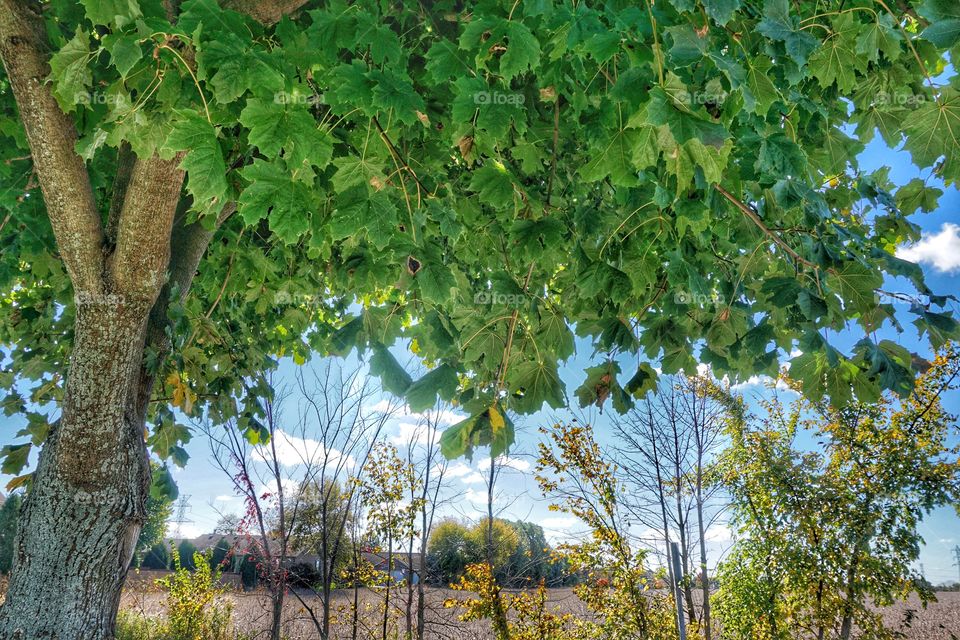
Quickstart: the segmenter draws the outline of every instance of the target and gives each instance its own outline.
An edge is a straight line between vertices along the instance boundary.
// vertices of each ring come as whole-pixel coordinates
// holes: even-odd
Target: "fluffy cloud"
[[[898,248],[896,254],[899,258],[923,264],[929,264],[936,270],[942,272],[952,272],[960,270],[960,226],[950,223],[945,223],[937,233],[923,233],[920,241],[915,244]]]
[[[527,461],[522,459],[505,456],[501,456],[497,458],[497,463],[504,467],[507,467],[522,472],[528,471],[532,465]]]
[[[355,465],[355,460],[350,456],[345,456],[339,451],[335,449],[326,449],[322,443],[314,439],[297,437],[282,431],[277,431],[271,445],[276,451],[277,460],[283,467],[294,467],[306,464],[319,465],[326,461],[326,467],[341,467],[351,470]],[[272,452],[270,448],[258,445],[254,450],[252,455],[253,459],[262,462],[267,462],[272,459]]]

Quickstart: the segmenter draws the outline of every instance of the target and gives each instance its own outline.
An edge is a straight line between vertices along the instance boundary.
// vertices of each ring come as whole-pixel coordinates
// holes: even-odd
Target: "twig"
[[[804,258],[779,236],[766,226],[754,210],[739,200],[719,184],[715,184],[714,188],[747,217],[777,245],[799,263],[804,265],[816,271],[821,271],[820,266]],[[832,271],[830,268],[826,271]]]

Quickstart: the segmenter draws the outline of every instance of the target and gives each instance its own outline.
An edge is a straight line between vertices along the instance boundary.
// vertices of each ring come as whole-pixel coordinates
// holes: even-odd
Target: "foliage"
[[[225,590],[219,584],[220,568],[211,568],[210,556],[196,552],[191,560],[195,568],[191,570],[181,564],[180,554],[174,548],[173,555],[173,573],[168,577],[158,580],[157,584],[166,590],[166,617],[162,625],[160,638],[172,640],[225,640],[229,639],[231,609],[228,603],[224,604],[218,600]]]
[[[765,403],[766,417],[754,428],[741,418],[730,422],[731,445],[722,464],[723,479],[732,496],[734,521],[739,532],[736,545],[721,566],[718,610],[725,636],[733,638],[797,638],[814,636],[824,631],[848,638],[854,626],[864,638],[892,638],[895,632],[885,628],[874,605],[888,605],[916,591],[925,600],[931,595],[913,569],[922,541],[917,525],[925,515],[938,506],[956,504],[960,494],[960,447],[954,444],[955,420],[940,404],[941,393],[959,387],[960,359],[952,345],[945,346],[905,400],[886,396],[871,404],[855,404],[840,408],[800,399],[788,409],[776,399]],[[801,451],[793,444],[799,433],[809,434],[821,445],[818,451]]]
[[[589,427],[575,425],[557,425],[551,430],[541,429],[550,438],[540,443],[536,477],[544,496],[556,498],[549,509],[574,515],[586,524],[590,531],[590,540],[560,545],[557,552],[568,564],[570,571],[583,573],[587,580],[574,588],[575,593],[596,616],[595,620],[577,620],[580,637],[619,640],[631,638],[667,638],[675,635],[668,602],[649,593],[644,550],[632,548],[627,525],[619,502],[622,488],[616,479],[615,468],[606,460]]]
[[[12,565],[14,545],[23,498],[18,491],[7,496],[0,510],[0,573],[8,574]]]
[[[352,517],[351,508],[352,495],[337,482],[328,480],[321,485],[318,481],[302,483],[297,496],[290,499],[295,505],[295,519],[290,532],[290,542],[293,548],[302,552],[306,551],[317,555],[330,567],[333,575],[338,575],[346,566],[353,554],[347,532]]]
[[[142,563],[144,554],[156,545],[162,543],[165,538],[167,529],[167,522],[172,515],[173,505],[173,500],[167,492],[159,491],[151,491],[147,498],[146,513],[146,519],[140,532],[135,553],[135,561]],[[155,478],[162,477],[160,473],[162,466],[155,462],[151,461],[151,468]]]
[[[147,569],[169,569],[171,562],[171,547],[162,542],[152,546],[143,556],[140,566]]]
[[[501,452],[514,441],[507,411],[526,413],[567,402],[557,366],[574,352],[572,326],[610,359],[590,367],[578,401],[626,410],[657,374],[649,364],[621,372],[612,356],[637,353],[668,373],[693,369],[695,352],[720,375],[777,374],[777,360],[798,347],[791,371],[813,398],[873,400],[883,388],[908,393],[914,365],[902,350],[871,341],[846,354],[822,336],[852,323],[871,333],[884,326],[900,330],[890,304],[877,304],[875,293],[886,275],[907,277],[919,294],[930,294],[919,267],[894,257],[896,247],[919,237],[907,215],[932,206],[937,190],[913,183],[897,189],[884,169],[866,173],[855,156],[877,134],[952,185],[960,176],[960,79],[933,83],[957,53],[957,14],[950,0],[850,1],[839,11],[818,1],[594,3],[483,1],[468,9],[448,0],[430,5],[335,0],[274,20],[233,11],[257,3],[186,0],[171,17],[159,0],[123,2],[44,2],[43,18],[51,40],[50,82],[30,85],[53,94],[77,131],[76,150],[87,163],[79,185],[47,184],[48,192],[89,192],[105,219],[127,148],[139,158],[176,157],[188,174],[175,232],[216,230],[186,299],[166,291],[157,309],[169,309],[171,353],[148,343],[144,359],[156,379],[149,445],[157,455],[183,465],[189,430],[177,424],[172,409],[231,421],[255,438],[262,411],[244,390],[263,366],[287,355],[302,363],[312,352],[375,354],[384,384],[419,406],[454,398],[470,415],[444,447],[452,457],[486,444]],[[3,253],[0,262],[0,341],[9,348],[10,366],[3,371],[4,411],[28,417],[19,443],[4,447],[4,472],[17,473],[51,427],[39,408],[61,400],[78,304],[90,303],[73,287],[35,178],[33,159],[74,133],[36,135],[31,149],[6,76],[0,78],[0,167]],[[936,346],[959,333],[943,296],[929,295],[929,303],[913,305],[914,325]],[[432,370],[418,381],[403,378],[386,348],[402,338]]]
[[[198,551],[196,547],[190,540],[184,539],[172,550],[171,557],[176,564],[182,563],[183,567],[189,570],[193,570],[197,567],[194,564],[195,558]]]

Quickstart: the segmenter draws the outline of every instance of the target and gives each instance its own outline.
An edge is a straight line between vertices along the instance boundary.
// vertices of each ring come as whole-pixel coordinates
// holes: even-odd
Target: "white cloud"
[[[364,412],[368,414],[385,413],[390,412],[391,418],[402,422],[418,423],[428,418],[438,426],[450,426],[463,420],[467,417],[451,410],[430,410],[419,413],[411,412],[406,404],[400,405],[396,399],[382,399],[376,403],[364,407]]]
[[[219,495],[215,497],[215,502],[230,502],[234,501],[238,499],[238,497],[233,495]]]
[[[733,537],[731,529],[725,524],[717,523],[708,527],[704,534],[706,541],[719,543],[732,541]]]
[[[549,517],[540,519],[536,521],[546,531],[568,531],[582,525],[581,521],[578,518],[570,516],[560,516],[556,517]]]
[[[468,484],[486,483],[486,478],[478,472],[473,472],[468,475],[461,478],[461,481]]]
[[[462,462],[457,462],[457,463],[447,468],[445,475],[454,478],[466,476],[474,472],[474,470],[469,466]]]
[[[482,504],[487,504],[488,494],[486,490],[480,491],[475,490],[469,487],[464,495],[467,500],[475,503]]]
[[[731,391],[742,393],[749,390],[760,389],[767,389],[773,381],[772,377],[765,375],[752,375],[747,380],[731,386]],[[794,391],[781,379],[778,379],[774,387],[779,391],[790,392]]]
[[[348,469],[352,469],[355,465],[355,461],[351,455],[344,458],[342,453],[335,449],[326,449],[322,443],[313,439],[293,436],[283,431],[277,431],[274,435],[273,441],[270,445],[254,447],[252,458],[263,463],[272,460],[273,450],[276,451],[277,461],[284,467],[294,467],[305,464],[319,465],[325,462],[328,467],[343,466]]]
[[[951,272],[960,270],[960,226],[950,223],[945,223],[937,233],[923,233],[920,241],[912,245],[899,247],[896,253],[897,257],[918,263],[931,265],[939,272]]]
[[[434,444],[439,438],[439,432],[435,429],[428,429],[425,424],[406,422],[401,422],[398,426],[398,432],[388,438],[390,442],[399,447],[404,447],[409,444],[423,446],[429,445],[432,438]]]
[[[522,472],[528,471],[532,465],[527,461],[519,458],[515,458],[507,456],[501,456],[497,458],[497,463],[503,466]]]

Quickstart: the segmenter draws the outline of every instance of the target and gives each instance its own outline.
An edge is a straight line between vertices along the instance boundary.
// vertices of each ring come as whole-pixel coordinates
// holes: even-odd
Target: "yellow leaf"
[[[493,432],[495,433],[504,428],[505,422],[503,417],[498,410],[496,405],[492,405],[488,410],[489,421]]]

